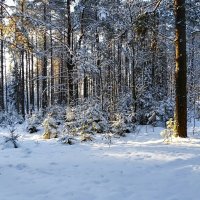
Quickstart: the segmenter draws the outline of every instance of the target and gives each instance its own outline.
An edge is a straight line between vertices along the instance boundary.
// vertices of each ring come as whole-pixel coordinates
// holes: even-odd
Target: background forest
[[[13,3],[1,0],[0,7],[0,106],[1,113],[0,124],[8,123],[7,119],[12,117],[11,121],[22,122],[27,119],[30,133],[37,130],[36,124],[41,124],[41,120],[51,117],[55,120],[56,126],[64,123],[66,131],[79,132],[77,131],[88,132],[92,131],[99,132],[112,131],[121,134],[133,131],[135,124],[149,124],[164,126],[166,121],[173,116],[175,91],[174,81],[175,67],[175,25],[173,9],[173,1],[169,0],[158,1],[154,0],[81,0],[77,1],[69,0],[18,0]],[[199,68],[200,48],[200,4],[198,0],[187,0],[185,5],[186,9],[188,82],[188,119],[200,117],[200,109],[199,98],[200,92],[199,83],[200,72]]]

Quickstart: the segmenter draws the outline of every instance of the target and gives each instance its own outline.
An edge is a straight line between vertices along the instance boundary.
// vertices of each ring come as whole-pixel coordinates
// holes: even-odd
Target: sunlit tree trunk
[[[175,126],[176,134],[180,137],[187,137],[187,93],[186,89],[187,75],[186,54],[186,27],[185,6],[185,0],[175,0],[174,3],[175,22],[176,38],[176,65],[175,78],[176,96],[175,117]]]
[[[0,32],[1,41],[0,42],[0,110],[4,110],[5,106],[4,105],[4,49],[3,34],[3,29],[1,29]],[[4,24],[3,23],[3,7],[1,4],[0,12],[0,23]],[[1,3],[5,2],[2,0],[1,0]]]

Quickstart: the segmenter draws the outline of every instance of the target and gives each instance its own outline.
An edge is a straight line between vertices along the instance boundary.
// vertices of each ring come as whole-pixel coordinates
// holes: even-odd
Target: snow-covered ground
[[[81,143],[73,145],[64,145],[60,143],[55,139],[47,140],[42,140],[40,134],[24,134],[19,138],[20,148],[16,149],[10,148],[4,148],[2,144],[0,146],[0,200],[103,200],[200,200],[200,141],[198,133],[189,139],[173,139],[172,143],[168,144],[164,143],[159,134],[162,128],[155,128],[154,133],[152,127],[142,127],[137,134],[129,134],[127,138],[114,139],[110,147],[105,142],[101,140],[85,143]],[[0,137],[0,141],[3,142],[3,136],[7,133],[1,130]]]

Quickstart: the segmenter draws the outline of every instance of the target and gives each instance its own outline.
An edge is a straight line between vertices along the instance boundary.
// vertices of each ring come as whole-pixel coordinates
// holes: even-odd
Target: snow
[[[0,199],[3,200],[56,200],[127,200],[199,200],[200,192],[199,188],[200,172],[200,146],[199,133],[186,139],[174,139],[169,143],[164,143],[160,135],[161,128],[144,127],[139,127],[137,133],[130,134],[124,138],[118,138],[112,139],[112,144],[108,145],[105,141],[97,137],[96,141],[84,143],[78,143],[74,145],[63,145],[56,139],[45,140],[41,139],[41,133],[37,134],[27,134],[23,128],[17,129],[16,133],[21,133],[19,139],[20,147],[16,149],[12,148],[5,148],[3,145],[3,137],[7,134],[6,130],[0,131]]]

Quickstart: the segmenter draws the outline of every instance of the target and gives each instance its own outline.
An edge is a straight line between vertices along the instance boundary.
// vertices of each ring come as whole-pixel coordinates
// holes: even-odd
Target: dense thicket
[[[173,10],[173,1],[169,0],[156,1],[130,0],[123,1],[119,0],[81,0],[77,1],[69,0],[16,0],[14,6],[9,6],[5,1],[1,0],[0,7],[0,95],[0,110],[8,112],[15,110],[24,117],[41,109],[44,115],[50,108],[56,105],[75,107],[90,99],[94,99],[101,104],[101,109],[113,116],[112,113],[134,113],[135,121],[141,124],[151,123],[151,118],[156,112],[157,121],[164,122],[173,115],[173,106],[175,91],[174,81],[175,71],[175,20]],[[198,105],[200,91],[199,85],[200,29],[200,6],[198,0],[187,0],[185,5],[186,11],[188,83],[188,110],[197,110],[193,108]]]

